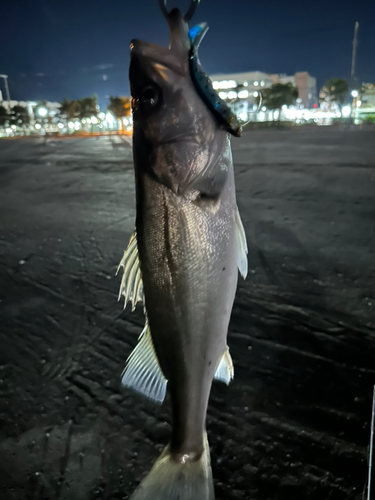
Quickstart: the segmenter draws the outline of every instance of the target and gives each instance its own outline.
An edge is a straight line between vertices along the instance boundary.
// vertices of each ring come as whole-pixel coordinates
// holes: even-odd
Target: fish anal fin
[[[215,380],[221,381],[227,385],[230,383],[234,376],[234,371],[233,362],[231,356],[229,352],[228,346],[222,357],[219,364],[215,374]]]
[[[145,327],[140,337],[137,345],[127,360],[125,368],[122,374],[122,385],[131,389],[158,404],[162,404],[164,400],[166,392],[167,381],[160,367],[154,347],[148,322],[147,321]]]

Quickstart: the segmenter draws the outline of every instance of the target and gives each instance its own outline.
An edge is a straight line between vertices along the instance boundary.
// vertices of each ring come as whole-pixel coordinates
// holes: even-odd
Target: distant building
[[[267,87],[271,86],[273,82],[272,75],[263,72],[257,71],[252,72],[247,72],[227,74],[217,74],[209,76],[214,83],[214,87],[218,89],[223,89],[241,87],[247,88],[250,91],[255,91],[261,88]]]
[[[255,103],[259,92],[275,83],[290,83],[298,89],[299,95],[297,102],[300,108],[312,108],[317,102],[317,93],[316,78],[310,76],[308,72],[298,72],[292,76],[274,74],[270,74],[258,71],[249,72],[226,74],[215,74],[210,76],[214,87],[221,98],[229,102],[240,118],[247,119],[248,114],[256,108]]]
[[[371,113],[375,112],[375,84],[371,83],[366,83],[361,86],[360,96],[357,100],[357,106],[360,112]]]
[[[312,108],[317,102],[317,82],[315,77],[310,76],[308,72],[297,72],[294,76],[278,75],[271,75],[272,77],[273,83],[290,83],[298,89],[299,96],[298,97],[300,103],[306,108]]]

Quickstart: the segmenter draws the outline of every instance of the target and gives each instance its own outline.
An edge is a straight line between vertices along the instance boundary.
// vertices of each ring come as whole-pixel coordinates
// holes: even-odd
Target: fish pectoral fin
[[[127,360],[125,368],[122,374],[122,385],[129,388],[155,402],[161,405],[164,400],[166,392],[167,381],[161,369],[152,340],[151,333],[148,322],[147,322],[142,332],[137,345]]]
[[[128,246],[118,267],[116,274],[117,275],[121,267],[123,267],[123,275],[119,292],[118,300],[120,300],[121,296],[124,296],[124,310],[128,302],[132,302],[132,310],[135,309],[137,302],[143,302],[143,285],[139,263],[136,231],[135,230],[130,239]]]
[[[234,377],[234,371],[233,362],[231,357],[228,346],[221,359],[217,369],[214,377],[215,379],[224,383],[228,385]]]
[[[237,258],[237,265],[241,276],[245,279],[248,273],[248,258],[247,260],[248,249],[246,239],[246,235],[244,229],[239,212],[238,208],[237,206],[235,217],[235,235]]]

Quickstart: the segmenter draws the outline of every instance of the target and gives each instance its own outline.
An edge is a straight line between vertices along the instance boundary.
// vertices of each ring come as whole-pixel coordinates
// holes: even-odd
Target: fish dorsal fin
[[[164,400],[166,392],[167,380],[161,370],[154,347],[148,322],[147,322],[142,332],[137,345],[127,360],[125,368],[122,374],[122,385],[129,388],[151,400],[158,404],[162,404]]]
[[[241,276],[245,279],[247,275],[248,271],[248,258],[247,260],[248,249],[246,239],[246,235],[244,229],[239,212],[238,208],[237,206],[235,216],[235,237],[237,257],[237,265]]]
[[[234,378],[234,369],[232,359],[231,357],[228,346],[221,359],[215,374],[215,380],[221,381],[227,385],[229,385],[230,381]]]
[[[143,297],[143,285],[139,263],[136,231],[135,230],[130,239],[128,246],[118,267],[116,274],[116,276],[122,266],[123,268],[123,275],[119,292],[118,300],[120,300],[121,296],[124,296],[124,310],[128,302],[132,302],[132,310],[135,309],[137,302],[144,302]]]

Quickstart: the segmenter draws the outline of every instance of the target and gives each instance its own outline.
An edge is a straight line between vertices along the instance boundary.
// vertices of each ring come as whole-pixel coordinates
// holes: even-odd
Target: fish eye
[[[152,107],[156,105],[158,101],[158,93],[157,89],[151,86],[145,86],[142,91],[142,95],[141,99],[143,104],[148,108]]]

